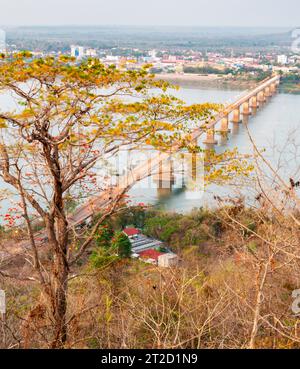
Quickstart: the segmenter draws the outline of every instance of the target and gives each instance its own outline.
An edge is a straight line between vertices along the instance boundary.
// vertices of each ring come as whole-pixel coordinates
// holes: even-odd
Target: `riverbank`
[[[244,80],[223,76],[212,74],[207,75],[189,74],[163,73],[165,74],[157,74],[155,78],[169,82],[169,83],[178,85],[182,87],[193,88],[219,88],[239,90],[244,90],[252,88],[257,84],[257,81],[249,80]]]
[[[293,94],[300,94],[300,84],[294,84],[286,83],[282,83],[280,87],[280,91],[284,93]]]
[[[213,89],[236,90],[242,90],[242,91],[254,88],[259,81],[234,77],[223,76],[212,74],[207,75],[189,74],[163,73],[165,74],[157,74],[155,79],[160,79],[179,86],[185,88]],[[281,92],[289,94],[300,94],[300,84],[296,83],[284,82],[284,80],[281,84],[280,89]]]

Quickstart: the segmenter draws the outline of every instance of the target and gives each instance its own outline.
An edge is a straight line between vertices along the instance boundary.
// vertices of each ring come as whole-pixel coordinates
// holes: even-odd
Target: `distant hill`
[[[279,46],[286,47],[290,45],[291,41],[291,30],[286,28],[257,28],[223,27],[218,28],[212,27],[171,27],[167,26],[153,27],[127,26],[93,26],[81,27],[71,26],[65,27],[4,27],[7,33],[7,40],[9,44],[14,44],[19,48],[50,50],[63,50],[69,47],[70,43],[80,43],[86,46],[101,48],[121,47],[154,48],[164,48],[168,49],[177,48],[192,48],[196,49],[222,47],[240,48],[255,47],[259,48]]]

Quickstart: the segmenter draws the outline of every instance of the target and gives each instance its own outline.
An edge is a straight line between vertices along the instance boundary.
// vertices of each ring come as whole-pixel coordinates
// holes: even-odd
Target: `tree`
[[[28,239],[19,245],[23,251],[30,252],[32,259],[32,273],[26,280],[39,282],[44,295],[53,329],[47,345],[54,348],[63,347],[67,339],[67,296],[69,276],[77,262],[84,254],[93,240],[98,229],[118,208],[124,199],[125,188],[120,192],[117,188],[107,196],[109,184],[106,179],[96,175],[96,165],[101,167],[106,158],[115,154],[123,146],[147,143],[164,151],[176,141],[180,147],[187,147],[190,139],[191,122],[198,123],[207,120],[220,108],[216,104],[187,105],[167,93],[168,84],[154,79],[147,71],[147,66],[138,71],[120,71],[113,66],[104,66],[98,59],[90,59],[77,63],[74,59],[63,56],[58,58],[50,57],[35,59],[27,51],[2,60],[0,66],[0,89],[11,94],[18,104],[18,109],[0,112],[0,175],[19,197],[18,209],[27,227]],[[80,239],[79,247],[72,247],[78,240],[76,225],[80,224],[85,214],[95,205],[94,213],[101,211],[101,215],[84,240]],[[73,217],[67,215],[67,203],[70,196],[79,200],[83,195],[92,198],[96,193],[101,201],[86,206]],[[41,258],[41,247],[46,241],[53,257],[46,265]],[[33,225],[36,220],[41,221],[45,229],[39,237],[35,234]],[[151,93],[154,88],[160,93]]]
[[[131,243],[127,235],[122,232],[120,232],[115,235],[113,240],[112,243],[112,247],[117,250],[118,254],[121,258],[127,258],[131,256],[131,249],[132,251]]]
[[[109,248],[111,243],[112,237],[113,239],[114,232],[110,223],[108,223],[99,227],[99,228],[95,237],[97,246],[100,247]]]

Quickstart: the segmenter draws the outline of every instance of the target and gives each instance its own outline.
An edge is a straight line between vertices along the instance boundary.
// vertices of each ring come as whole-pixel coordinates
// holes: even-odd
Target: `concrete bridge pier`
[[[258,108],[252,108],[252,115],[255,116],[257,114]]]
[[[270,87],[266,87],[265,90],[265,96],[268,98],[272,96],[270,89]]]
[[[249,102],[245,102],[243,105],[243,114],[244,116],[248,116],[251,115],[250,106]]]
[[[206,134],[206,138],[204,142],[203,142],[204,144],[212,146],[218,143],[218,142],[215,138],[215,132],[214,128],[210,128],[212,129],[208,129]]]
[[[224,117],[221,121],[221,126],[219,132],[223,134],[229,133],[230,132],[229,125],[229,117],[228,115]]]
[[[258,101],[260,106],[261,106],[266,102],[266,98],[264,93],[262,90],[258,95]]]
[[[157,183],[157,194],[159,198],[167,197],[168,196],[172,193],[172,189],[175,182],[174,172],[174,168],[172,163],[171,161],[167,161],[165,162],[160,162],[159,165],[159,169],[158,173],[154,177],[154,182]]]
[[[274,83],[272,85],[271,83],[270,90],[270,91],[272,95],[276,94],[277,90],[277,85],[278,84]]]
[[[230,132],[229,125],[229,115],[226,115],[221,121],[221,125],[219,130],[218,131],[219,135],[220,133],[220,143],[221,145],[226,143],[228,140],[228,133]]]
[[[240,110],[240,108],[236,109],[235,109],[233,113],[233,117],[231,122],[235,124],[237,124],[241,123]]]
[[[253,110],[253,108],[256,109],[258,108],[258,104],[257,97],[256,95],[251,98],[250,106]]]

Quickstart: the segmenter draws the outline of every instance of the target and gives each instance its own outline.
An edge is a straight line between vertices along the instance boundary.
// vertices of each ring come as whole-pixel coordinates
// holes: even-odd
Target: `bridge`
[[[276,75],[263,81],[255,88],[242,94],[237,100],[224,106],[224,109],[215,116],[208,122],[203,123],[199,128],[194,129],[191,135],[191,139],[197,144],[202,136],[206,136],[202,142],[209,149],[218,143],[216,137],[216,133],[220,133],[221,139],[225,136],[226,140],[229,132],[229,121],[235,126],[240,125],[244,119],[255,113],[260,108],[275,94],[280,83],[280,76]],[[154,157],[136,167],[128,174],[119,180],[119,189],[130,188],[137,182],[142,179],[150,176],[154,176],[158,185],[158,190],[164,188],[162,183],[169,183],[169,190],[174,182],[172,165],[168,161],[173,153],[179,150],[179,146],[175,142],[169,153],[159,153]]]
[[[167,164],[172,154],[180,149],[179,145],[175,143],[169,152],[158,153],[155,157],[143,162],[128,173],[120,178],[117,185],[105,191],[98,196],[90,200],[76,210],[73,215],[68,218],[69,228],[73,230],[76,226],[81,225],[87,220],[99,212],[104,208],[109,206],[119,196],[133,187],[135,183],[150,176],[156,176],[158,184],[158,189],[163,189],[163,182],[169,182],[170,188],[174,182],[172,170],[172,166]],[[204,134],[205,136],[203,143],[209,148],[217,144],[216,133],[218,132],[225,136],[229,131],[229,121],[234,125],[238,125],[242,123],[241,117],[248,117],[255,111],[263,106],[267,100],[275,94],[280,83],[280,76],[276,75],[261,82],[257,87],[250,91],[246,91],[242,96],[232,103],[225,105],[224,109],[209,121],[194,130],[191,136],[193,141],[197,142]],[[46,236],[46,232],[42,231],[35,234],[36,243],[39,247],[45,242]],[[18,244],[16,255],[30,248],[30,244],[28,240],[24,240]],[[6,253],[2,253],[2,260],[0,251],[0,261],[8,261],[14,256]]]
[[[278,85],[280,84],[280,76],[276,75],[263,81],[255,89],[248,91],[234,102],[225,106],[225,108],[205,126],[195,130],[193,133],[192,138],[196,140],[203,134],[205,129],[207,135],[204,144],[213,145],[218,143],[215,137],[216,127],[220,122],[220,128],[219,133],[229,133],[229,119],[232,114],[232,124],[237,124],[241,123],[241,115],[248,116],[252,114],[251,110],[256,110],[260,107],[271,97],[276,93]]]

